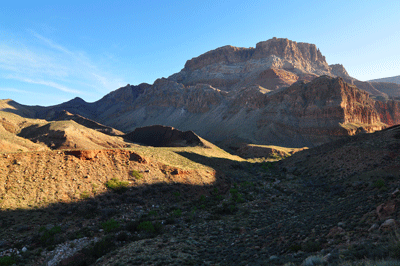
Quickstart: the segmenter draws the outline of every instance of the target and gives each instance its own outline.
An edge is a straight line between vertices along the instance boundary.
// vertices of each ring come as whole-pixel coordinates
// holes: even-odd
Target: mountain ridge
[[[328,65],[320,50],[314,44],[300,43],[281,38],[274,38],[269,40],[257,43],[255,48],[240,48],[232,46],[224,46],[208,52],[187,61],[183,69],[167,78],[159,78],[152,84],[127,85],[109,93],[96,102],[88,103],[79,98],[51,107],[13,107],[13,112],[19,109],[33,118],[48,118],[49,114],[65,110],[127,133],[137,128],[156,124],[174,127],[184,131],[191,130],[203,137],[214,142],[227,143],[232,139],[238,142],[268,145],[280,145],[296,147],[315,146],[343,135],[350,135],[359,132],[371,132],[400,122],[399,103],[394,96],[400,95],[400,90],[375,83],[358,81],[350,76],[342,64]],[[335,121],[333,126],[326,127],[328,120]],[[359,89],[367,92],[361,94]]]

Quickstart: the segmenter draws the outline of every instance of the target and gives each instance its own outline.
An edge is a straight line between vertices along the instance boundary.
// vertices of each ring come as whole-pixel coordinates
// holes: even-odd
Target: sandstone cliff
[[[258,85],[268,89],[278,89],[290,85],[299,79],[305,79],[309,80],[323,74],[331,74],[329,65],[326,63],[325,58],[314,44],[302,43],[293,42],[287,39],[280,39],[274,38],[267,41],[258,43],[255,48],[241,48],[230,46],[221,47],[187,61],[184,68],[179,72],[169,77],[169,79],[186,85],[191,85],[199,83],[205,83],[217,88],[227,91],[249,86]]]
[[[201,84],[193,86],[188,86],[166,79],[157,80],[153,86],[148,87],[125,109],[121,109],[115,119],[108,119],[108,125],[129,132],[140,126],[150,126],[156,124],[172,126],[181,130],[192,130],[201,136],[212,141],[224,144],[231,140],[243,143],[266,144],[296,147],[313,146],[332,140],[342,136],[351,135],[361,131],[370,132],[384,128],[386,125],[382,123],[388,115],[382,115],[376,107],[375,101],[369,97],[369,94],[346,82],[341,78],[334,78],[327,76],[322,76],[310,82],[298,81],[289,87],[273,93],[260,86],[254,86],[228,92],[224,92],[209,85]]]

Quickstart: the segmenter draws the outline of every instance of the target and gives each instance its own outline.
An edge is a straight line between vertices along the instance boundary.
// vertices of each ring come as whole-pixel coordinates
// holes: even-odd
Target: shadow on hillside
[[[240,181],[241,178],[247,177],[251,176],[256,173],[256,169],[257,167],[253,164],[246,161],[240,162],[224,158],[212,157],[208,157],[200,155],[196,153],[184,152],[178,152],[176,153],[194,162],[208,166],[216,170],[219,175],[220,175],[219,179],[225,177],[231,182],[235,182]]]
[[[46,206],[33,209],[0,210],[0,250],[5,248],[29,246],[29,250],[40,245],[38,241],[40,235],[39,228],[50,225],[59,225],[64,231],[71,230],[71,225],[81,229],[89,224],[98,231],[102,223],[113,218],[117,219],[139,213],[147,213],[157,207],[174,208],[180,204],[185,204],[198,199],[202,195],[208,196],[217,191],[221,194],[225,194],[229,190],[231,182],[235,182],[245,175],[251,175],[252,165],[247,162],[239,162],[221,158],[209,157],[187,152],[178,152],[178,154],[198,163],[206,165],[216,170],[216,180],[213,185],[203,186],[176,183],[172,184],[162,183],[130,187],[123,191],[108,191],[103,194],[69,203],[53,203]]]

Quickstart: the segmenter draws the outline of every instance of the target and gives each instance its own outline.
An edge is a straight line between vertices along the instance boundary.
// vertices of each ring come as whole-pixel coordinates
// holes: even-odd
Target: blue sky
[[[224,45],[243,47],[255,47],[256,43],[275,37],[316,44],[329,64],[342,63],[352,77],[363,80],[400,75],[400,3],[396,1],[249,1],[221,1],[215,0],[187,1],[83,1],[16,1],[3,2],[0,9],[0,99],[10,98],[20,103],[30,105],[55,105],[78,96],[89,102],[96,101],[111,91],[127,84],[153,83],[157,78],[166,77],[181,70],[187,60]]]

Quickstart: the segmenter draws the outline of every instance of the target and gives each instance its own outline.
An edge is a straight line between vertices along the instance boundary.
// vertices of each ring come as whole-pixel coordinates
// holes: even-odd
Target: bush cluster
[[[116,192],[122,192],[126,190],[129,183],[130,182],[125,181],[121,181],[116,178],[113,178],[111,179],[105,183],[105,185],[107,188],[112,190]]]

